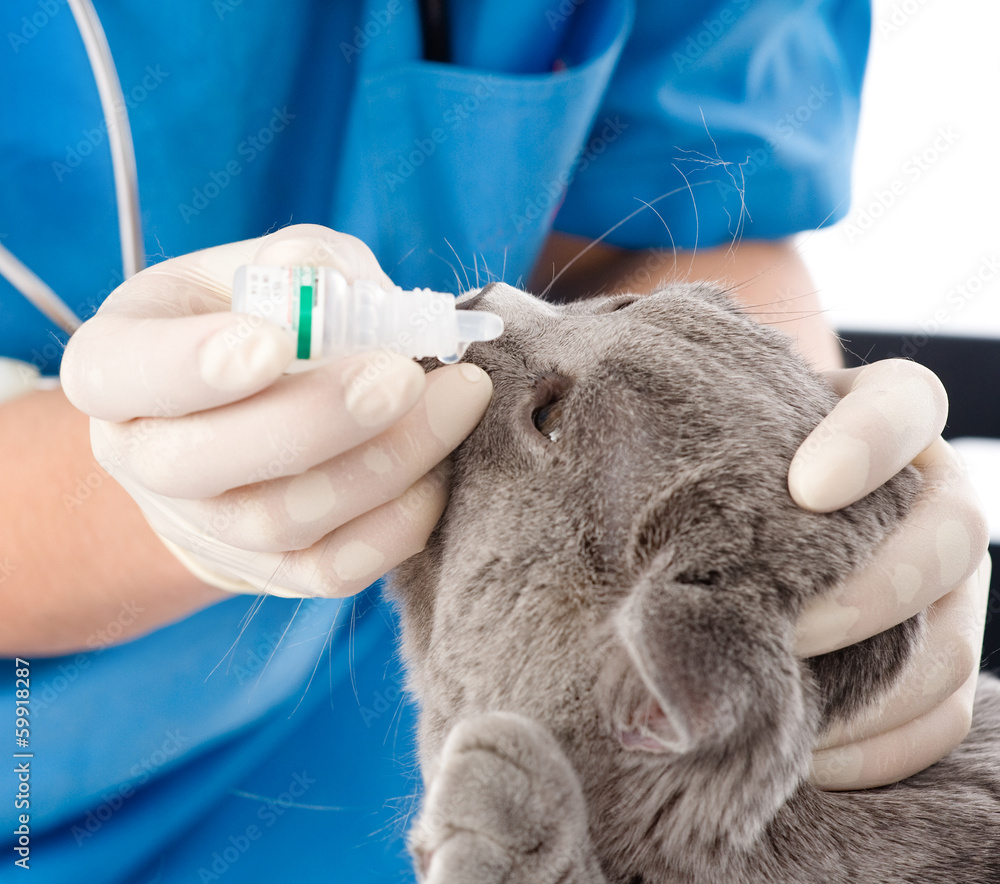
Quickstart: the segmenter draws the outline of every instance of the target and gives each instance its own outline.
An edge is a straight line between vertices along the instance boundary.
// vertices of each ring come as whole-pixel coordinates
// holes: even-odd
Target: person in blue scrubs
[[[107,0],[96,4],[120,73],[136,146],[146,252],[152,261],[256,237],[290,223],[318,223],[361,239],[397,284],[454,291],[497,278],[542,286],[590,240],[612,231],[553,286],[553,296],[627,283],[639,288],[666,268],[633,250],[676,249],[694,274],[749,279],[770,268],[768,285],[747,284],[740,296],[766,304],[783,287],[795,311],[807,303],[808,277],[783,237],[832,222],[844,214],[869,28],[868,3],[857,0],[680,3],[649,0],[489,0],[450,4],[450,64],[425,60],[418,10],[413,0],[235,2]],[[229,596],[195,579],[163,548],[130,499],[92,460],[86,420],[55,391],[25,396],[4,408],[6,452],[20,466],[5,479],[5,499],[18,518],[0,578],[15,613],[4,618],[3,649],[30,663],[30,805],[1,807],[7,847],[0,880],[11,874],[19,813],[28,810],[32,880],[46,882],[412,881],[404,835],[420,791],[413,746],[413,717],[394,646],[396,622],[377,585],[348,600]],[[85,53],[70,13],[60,2],[14,0],[0,10],[0,180],[0,232],[6,245],[87,319],[122,281],[107,134]],[[56,376],[66,337],[0,281],[0,353]],[[817,320],[801,317],[800,338],[818,364],[835,360]]]

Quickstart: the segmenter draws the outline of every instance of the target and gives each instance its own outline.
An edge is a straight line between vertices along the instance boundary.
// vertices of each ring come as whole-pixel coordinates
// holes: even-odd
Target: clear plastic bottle
[[[434,356],[446,363],[458,362],[469,343],[494,339],[504,331],[501,317],[485,311],[456,311],[454,296],[425,289],[407,291],[397,287],[390,291],[364,279],[349,285],[343,275],[330,267],[246,265],[236,270],[233,286],[232,310],[263,318],[285,329],[296,343],[299,368],[308,367],[302,363],[380,349],[415,358]]]

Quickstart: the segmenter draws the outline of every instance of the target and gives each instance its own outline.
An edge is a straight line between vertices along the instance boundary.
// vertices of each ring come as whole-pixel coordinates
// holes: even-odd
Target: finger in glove
[[[858,368],[828,372],[826,376],[843,398],[800,446],[789,467],[788,484],[791,495],[799,506],[815,512],[828,512],[845,507],[883,484],[932,443],[942,430],[947,416],[947,397],[939,379],[926,368],[906,360],[891,359]]]

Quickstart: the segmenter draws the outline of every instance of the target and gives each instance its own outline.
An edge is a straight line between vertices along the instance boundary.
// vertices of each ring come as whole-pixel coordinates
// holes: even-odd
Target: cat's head
[[[505,319],[505,333],[496,341],[474,344],[464,357],[490,374],[495,393],[483,421],[454,454],[453,486],[447,509],[425,551],[405,563],[394,575],[394,590],[403,607],[404,649],[421,710],[421,751],[432,759],[451,725],[461,716],[488,710],[515,711],[541,721],[559,738],[579,767],[642,772],[706,753],[730,753],[732,743],[765,735],[787,769],[783,791],[803,770],[829,685],[813,686],[807,668],[791,656],[794,618],[805,600],[829,587],[864,557],[907,507],[910,492],[898,483],[842,512],[822,515],[801,511],[787,494],[787,468],[798,445],[832,407],[835,395],[793,352],[787,337],[741,313],[723,292],[711,285],[675,285],[648,296],[616,296],[553,306],[500,283],[464,297],[461,308],[490,310]],[[609,787],[594,771],[594,789]]]

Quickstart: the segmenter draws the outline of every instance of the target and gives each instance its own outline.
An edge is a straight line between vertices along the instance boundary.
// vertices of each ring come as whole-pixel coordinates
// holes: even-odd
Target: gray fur
[[[507,327],[500,340],[471,347],[466,357],[490,373],[496,392],[483,422],[455,454],[451,501],[426,550],[397,569],[392,586],[403,612],[404,652],[421,712],[419,742],[428,794],[410,841],[423,879],[443,882],[783,884],[894,882],[993,884],[1000,880],[1000,682],[982,679],[973,733],[948,759],[897,786],[857,793],[822,793],[806,782],[812,748],[825,725],[867,705],[892,684],[921,635],[916,619],[856,646],[805,663],[792,656],[793,625],[802,606],[860,564],[909,509],[920,480],[909,468],[881,489],[843,511],[816,515],[797,508],[786,491],[787,467],[798,445],[832,407],[835,394],[791,352],[786,337],[747,318],[712,286],[676,286],[637,300],[626,296],[553,307],[504,285],[491,285],[473,306],[500,313]],[[554,396],[562,402],[538,431],[531,416]]]

